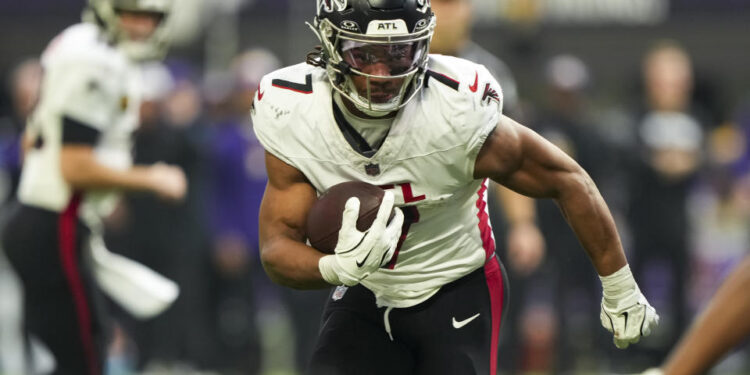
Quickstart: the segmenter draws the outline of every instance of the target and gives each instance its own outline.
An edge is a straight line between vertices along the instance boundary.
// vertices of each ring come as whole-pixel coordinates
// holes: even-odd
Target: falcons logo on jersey
[[[499,104],[500,100],[499,93],[498,95],[497,91],[491,88],[490,83],[487,83],[485,87],[481,102],[486,105],[487,105],[494,101],[494,102]]]

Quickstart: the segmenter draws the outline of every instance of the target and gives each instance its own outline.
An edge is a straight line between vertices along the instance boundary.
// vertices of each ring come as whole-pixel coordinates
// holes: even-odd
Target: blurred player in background
[[[492,179],[528,196],[555,198],[601,276],[603,294],[600,317],[603,325],[614,334],[614,343],[621,349],[649,334],[659,318],[639,289],[628,266],[613,219],[591,179],[576,162],[536,134],[502,114],[502,90],[485,67],[459,58],[427,54],[435,23],[429,0],[319,0],[313,27],[323,46],[308,54],[307,62],[276,71],[263,78],[252,107],[254,130],[265,150],[269,180],[260,211],[261,260],[270,278],[281,284],[305,290],[337,285],[324,313],[323,324],[309,372],[313,374],[496,374],[499,332],[507,286],[497,255],[486,208],[487,179]],[[347,202],[334,254],[326,255],[305,244],[305,219],[318,194],[348,179],[364,181],[387,189],[373,225],[363,233],[355,228],[360,202],[353,198]],[[401,207],[389,223],[389,213],[394,205]]]
[[[171,0],[90,0],[84,14],[84,22],[67,28],[50,43],[41,58],[44,73],[40,100],[27,124],[23,138],[25,156],[18,196],[21,206],[13,214],[4,230],[2,244],[12,265],[22,280],[25,298],[25,326],[29,335],[38,339],[50,350],[56,363],[55,374],[102,374],[107,334],[98,307],[98,295],[84,256],[89,232],[100,225],[99,221],[115,204],[117,190],[148,191],[167,199],[180,200],[186,192],[185,176],[180,169],[168,165],[131,166],[131,133],[136,129],[140,98],[136,62],[162,57],[165,52],[164,23],[171,6]]]
[[[734,347],[750,335],[750,320],[747,315],[750,308],[750,257],[746,257],[744,261],[737,266],[717,292],[705,311],[701,314],[661,368],[647,371],[643,375],[694,375],[703,374]]]
[[[676,343],[681,332],[687,327],[688,319],[686,311],[686,285],[691,275],[690,260],[690,238],[696,231],[689,220],[688,201],[706,162],[706,136],[713,125],[692,98],[695,80],[692,60],[687,50],[674,41],[658,41],[643,55],[641,72],[644,91],[638,98],[639,104],[633,115],[634,121],[632,129],[636,143],[627,152],[626,179],[629,205],[626,215],[633,239],[632,254],[633,273],[642,281],[642,286],[661,315],[662,322],[647,345],[640,346],[630,355],[619,359],[625,367],[629,363],[644,362],[648,366],[657,366]]]

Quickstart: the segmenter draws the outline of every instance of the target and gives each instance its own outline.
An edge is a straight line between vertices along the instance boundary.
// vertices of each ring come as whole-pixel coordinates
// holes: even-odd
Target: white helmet
[[[88,6],[84,11],[83,20],[97,24],[105,32],[112,42],[130,58],[137,61],[160,59],[164,57],[168,48],[165,21],[171,10],[173,2],[172,0],[88,0]],[[118,11],[150,12],[162,15],[162,19],[154,32],[144,40],[131,40],[121,28],[118,17]]]

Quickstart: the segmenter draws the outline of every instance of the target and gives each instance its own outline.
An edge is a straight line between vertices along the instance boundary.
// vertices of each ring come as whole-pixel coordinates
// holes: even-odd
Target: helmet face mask
[[[371,115],[383,115],[405,106],[421,89],[428,57],[429,44],[433,33],[435,18],[430,9],[428,0],[352,0],[346,1],[318,0],[318,15],[315,20],[314,30],[322,42],[323,59],[328,76],[333,88],[355,104],[358,108]],[[374,8],[372,3],[390,3],[391,9]],[[363,30],[360,25],[367,26]]]
[[[131,59],[137,61],[162,59],[166,53],[168,47],[165,21],[172,9],[172,0],[89,0],[88,8],[84,12],[84,21],[92,22],[100,26],[111,42]],[[151,14],[158,18],[157,25],[151,34],[144,38],[133,39],[122,26],[120,20],[120,12],[130,12],[136,14]]]

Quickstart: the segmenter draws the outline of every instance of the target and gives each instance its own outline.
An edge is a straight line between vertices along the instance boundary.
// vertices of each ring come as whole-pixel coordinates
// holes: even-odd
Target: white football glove
[[[648,336],[658,324],[659,318],[655,310],[648,302],[636,283],[628,265],[608,276],[600,277],[603,288],[603,293],[600,317],[602,325],[609,331],[613,333],[615,346],[621,349],[627,348],[629,344],[638,342],[642,336]]]
[[[331,284],[353,286],[390,261],[396,249],[401,233],[404,216],[400,209],[393,207],[394,201],[394,196],[392,192],[386,191],[378,211],[377,215],[369,229],[361,233],[356,227],[356,223],[359,216],[360,203],[356,196],[347,200],[342,216],[342,224],[334,254],[325,256],[320,259],[318,266],[324,280]],[[392,209],[394,213],[393,221],[387,223]]]

